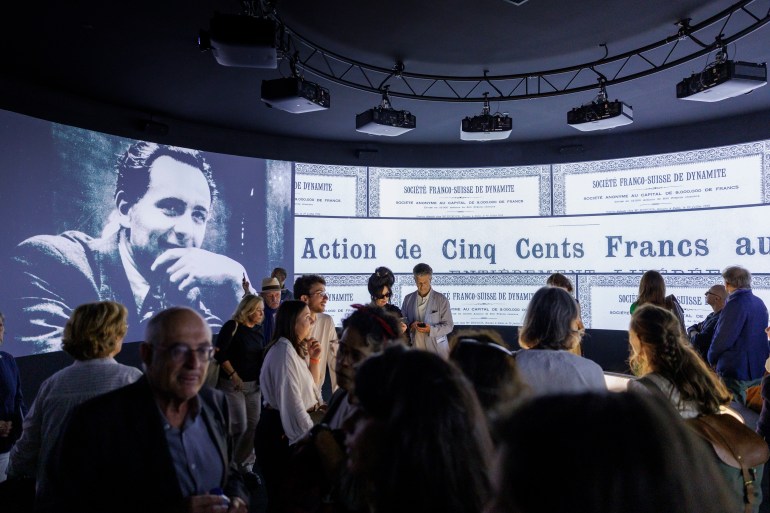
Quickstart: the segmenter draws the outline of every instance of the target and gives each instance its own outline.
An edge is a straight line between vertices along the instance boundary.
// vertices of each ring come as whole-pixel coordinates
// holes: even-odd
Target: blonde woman
[[[62,429],[75,407],[89,399],[137,381],[143,374],[138,368],[120,364],[113,358],[122,350],[122,342],[127,330],[127,309],[121,304],[109,301],[79,305],[65,325],[62,341],[62,349],[75,359],[74,363],[54,374],[43,382],[28,414],[23,421],[23,434],[12,450],[8,475],[15,477],[33,477],[37,478],[36,507],[44,507],[51,498],[49,494],[50,477],[46,474],[54,445],[62,433]]]
[[[220,365],[217,388],[226,393],[230,407],[231,427],[235,441],[234,460],[244,468],[254,463],[254,438],[261,411],[261,395],[259,385],[259,375],[261,368],[265,343],[262,325],[265,313],[263,298],[253,294],[247,294],[242,298],[231,319],[223,325],[217,337],[217,351],[214,357]]]

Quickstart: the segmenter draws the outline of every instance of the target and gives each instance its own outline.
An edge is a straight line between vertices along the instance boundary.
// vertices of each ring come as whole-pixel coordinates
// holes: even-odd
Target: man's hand
[[[198,248],[175,248],[166,251],[156,258],[151,267],[152,272],[165,269],[165,273],[170,283],[177,287],[179,291],[186,293],[195,287],[229,287],[239,299],[242,288],[242,281],[245,277],[245,271],[242,265],[236,261],[226,256],[214,253]]]
[[[12,421],[0,421],[0,438],[5,438],[9,436],[12,430]]]
[[[235,498],[243,505],[242,509],[234,503],[234,499],[230,499],[222,495],[207,494],[188,497],[185,501],[184,511],[187,513],[232,513],[230,512],[246,513],[245,502],[239,498]]]

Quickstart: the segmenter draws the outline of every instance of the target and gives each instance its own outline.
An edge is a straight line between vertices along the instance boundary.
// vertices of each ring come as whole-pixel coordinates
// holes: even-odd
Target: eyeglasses
[[[320,290],[307,294],[310,296],[328,297],[328,296],[325,290]]]
[[[393,295],[393,293],[392,292],[388,292],[388,293],[373,296],[375,300],[387,299],[385,298],[390,299]]]
[[[155,349],[162,352],[166,352],[174,363],[182,363],[187,361],[191,353],[195,353],[197,360],[202,361],[210,361],[213,356],[215,349],[213,346],[209,345],[201,346],[195,349],[185,344],[178,343],[167,347],[156,346]]]
[[[717,297],[717,298],[721,298],[721,296],[710,291],[707,291],[704,295],[706,296],[713,295]]]

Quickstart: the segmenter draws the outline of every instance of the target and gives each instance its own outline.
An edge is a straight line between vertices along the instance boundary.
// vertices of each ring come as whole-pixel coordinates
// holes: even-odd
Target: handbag
[[[743,487],[743,495],[744,511],[748,513],[754,510],[757,505],[755,487],[760,483],[755,483],[756,477],[754,467],[760,467],[770,459],[770,450],[765,440],[730,414],[706,414],[692,419],[686,419],[686,424],[697,434],[711,445],[719,460],[730,467],[740,470]]]

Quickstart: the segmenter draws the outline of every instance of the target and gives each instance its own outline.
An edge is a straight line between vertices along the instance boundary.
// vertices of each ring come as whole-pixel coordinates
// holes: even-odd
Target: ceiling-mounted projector
[[[330,109],[330,95],[328,90],[315,83],[307,81],[300,77],[289,77],[263,81],[261,88],[261,100],[269,106],[292,113],[302,113]]]
[[[277,65],[276,34],[276,26],[274,20],[244,15],[237,15],[216,13],[210,21],[210,31],[201,30],[199,37],[199,49],[204,50],[211,50],[217,62],[221,65],[226,66],[276,69]]]
[[[490,114],[490,106],[487,97],[488,93],[484,93],[485,99],[482,114],[470,117],[465,117],[461,122],[461,140],[473,140],[478,141],[501,140],[506,138],[512,133],[512,119],[507,115],[498,113],[494,114]]]
[[[408,111],[402,110],[397,110],[390,108],[376,107],[356,115],[356,130],[360,132],[372,135],[391,136],[397,136],[412,130],[416,127],[416,117]]]
[[[633,112],[632,107],[618,100],[611,101],[601,98],[598,100],[582,106],[574,108],[567,113],[567,121],[570,126],[582,131],[589,131],[609,129],[633,123]]]
[[[392,108],[389,97],[389,89],[387,85],[383,90],[381,105],[356,115],[356,130],[360,132],[372,135],[389,136],[397,136],[412,130],[416,127],[416,116],[405,110],[397,110]]]
[[[679,99],[708,102],[715,102],[747,93],[759,87],[766,85],[767,81],[767,68],[765,63],[760,64],[726,60],[721,62],[715,62],[702,72],[693,74],[676,85],[676,94]]]

